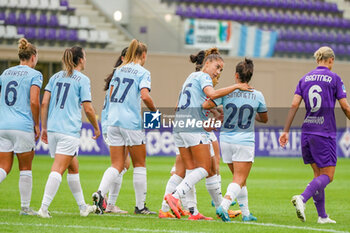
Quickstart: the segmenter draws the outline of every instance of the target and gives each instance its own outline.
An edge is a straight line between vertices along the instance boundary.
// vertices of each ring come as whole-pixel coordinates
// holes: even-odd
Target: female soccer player
[[[211,54],[205,58],[203,67],[201,71],[192,73],[186,80],[184,84],[179,98],[178,107],[176,114],[175,121],[180,122],[184,122],[189,120],[202,121],[207,119],[201,105],[205,100],[207,96],[212,99],[215,99],[224,96],[237,89],[250,90],[250,86],[246,83],[242,84],[237,84],[216,90],[213,87],[212,79],[217,77],[222,72],[224,63],[222,57],[218,54]],[[177,218],[180,218],[180,212],[182,212],[179,201],[180,196],[184,197],[193,187],[197,183],[203,178],[208,176],[211,163],[209,145],[209,138],[205,129],[200,127],[188,130],[188,129],[178,127],[174,127],[174,133],[175,145],[179,148],[181,156],[185,165],[193,160],[195,167],[191,173],[187,174],[182,182],[177,186],[176,191],[172,194],[166,194],[165,199]],[[192,215],[197,215],[196,211],[190,211]],[[191,115],[191,119],[186,117]]]
[[[38,60],[38,52],[35,46],[27,41],[24,37],[19,40],[19,49],[18,54],[20,61],[20,65],[15,66],[5,70],[0,77],[0,133],[0,183],[5,179],[7,175],[11,170],[13,162],[14,153],[16,153],[18,160],[20,173],[19,184],[19,188],[21,200],[21,215],[37,215],[37,213],[30,208],[31,195],[32,191],[32,162],[34,155],[35,141],[40,137],[39,118],[40,105],[39,96],[43,78],[41,73],[34,69]]]
[[[131,157],[127,156],[124,167],[123,171],[120,174],[120,179],[116,182],[111,182],[111,185],[109,189],[108,201],[105,195],[105,202],[108,202],[102,207],[106,207],[105,211],[107,212],[105,213],[119,213],[124,214],[128,213],[127,211],[123,210],[122,210],[117,206],[115,205],[117,198],[119,194],[123,179],[123,176],[129,168],[130,164],[130,158]],[[128,47],[127,47],[122,50],[122,51],[114,67],[113,72],[109,74],[107,78],[105,80],[105,85],[104,90],[106,91],[103,110],[102,109],[101,118],[102,134],[106,144],[108,145],[109,143],[107,136],[107,123],[109,104],[109,85],[113,77],[115,71],[117,67],[119,67],[122,63],[127,51]],[[126,153],[128,154],[128,152],[126,148]]]
[[[224,115],[223,127],[220,133],[220,144],[222,153],[223,161],[227,163],[233,175],[233,182],[229,184],[225,195],[220,206],[216,210],[217,215],[224,221],[231,221],[227,211],[231,204],[236,198],[241,208],[243,217],[242,220],[247,221],[258,220],[249,212],[248,205],[248,200],[246,183],[254,158],[254,146],[255,142],[254,127],[254,119],[260,122],[266,123],[268,119],[265,101],[262,93],[256,90],[252,92],[246,92],[237,90],[224,97],[214,100],[215,104],[210,100],[203,104],[203,108],[208,109],[219,105],[223,105]],[[235,83],[249,83],[253,74],[253,63],[251,59],[245,59],[236,66]]]
[[[305,102],[306,113],[302,127],[301,144],[302,142],[302,155],[305,164],[310,164],[314,174],[314,178],[307,186],[302,194],[293,196],[292,202],[296,209],[297,216],[302,222],[306,221],[305,210],[305,204],[312,196],[318,213],[318,223],[337,223],[328,217],[325,210],[325,188],[333,179],[337,160],[336,151],[336,124],[334,110],[336,100],[338,100],[341,107],[348,119],[350,119],[350,107],[346,99],[346,91],[342,80],[337,74],[331,71],[334,64],[335,55],[332,49],[328,47],[320,47],[314,54],[318,67],[305,75],[298,83],[292,103],[283,132],[279,139],[280,145],[283,147],[288,143],[290,127],[302,100]]]
[[[145,206],[145,202],[147,189],[146,164],[145,165],[146,156],[145,135],[142,130],[141,109],[141,98],[150,111],[157,111],[149,92],[151,88],[151,81],[150,72],[142,67],[145,63],[147,54],[147,46],[144,44],[134,39],[129,46],[123,62],[114,73],[109,89],[110,93],[110,102],[107,123],[108,127],[107,132],[110,147],[111,163],[112,166],[107,169],[104,174],[97,192],[93,193],[93,200],[100,212],[103,212],[102,205],[104,196],[110,186],[111,182],[117,182],[120,178],[120,174],[124,168],[126,157],[126,147],[131,157],[134,169],[133,181],[135,191],[136,205],[134,213],[147,215],[156,213],[151,211]]]
[[[80,47],[75,46],[65,50],[62,60],[65,69],[53,75],[50,79],[46,87],[42,103],[41,117],[42,123],[42,134],[41,138],[44,143],[48,143],[51,156],[55,158],[46,184],[41,207],[38,213],[40,217],[47,218],[51,217],[48,208],[56,194],[61,182],[63,174],[68,167],[67,182],[79,207],[81,216],[86,216],[90,213],[96,211],[96,207],[88,205],[85,202],[80,182],[77,157],[79,148],[81,124],[81,106],[83,106],[86,115],[94,128],[94,134],[93,139],[97,139],[100,135],[100,131],[91,102],[90,79],[80,72],[85,69],[86,58],[85,51]]]

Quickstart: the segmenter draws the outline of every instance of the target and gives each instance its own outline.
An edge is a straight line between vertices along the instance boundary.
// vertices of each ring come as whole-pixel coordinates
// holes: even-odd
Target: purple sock
[[[317,210],[318,214],[319,217],[326,218],[328,217],[325,210],[325,192],[323,188],[322,190],[318,190],[313,196],[315,206]]]
[[[303,202],[305,203],[315,194],[317,190],[322,190],[329,184],[330,180],[328,176],[324,174],[318,177],[313,179],[307,186],[303,193],[301,195],[303,198]]]

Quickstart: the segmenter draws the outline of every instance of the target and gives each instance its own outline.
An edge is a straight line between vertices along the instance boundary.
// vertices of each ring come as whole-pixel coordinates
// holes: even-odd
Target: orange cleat
[[[165,212],[160,209],[159,212],[159,213],[158,217],[161,218],[175,218],[175,217],[170,211],[166,212]]]
[[[179,219],[181,218],[181,215],[183,213],[184,213],[181,207],[179,199],[176,198],[171,195],[173,194],[167,194],[164,199],[168,204],[172,211],[175,216]],[[180,213],[181,211],[181,214]]]
[[[182,210],[184,211],[180,214],[183,216],[189,216],[190,214],[191,213],[187,210]]]
[[[234,218],[240,215],[241,214],[241,210],[228,210],[228,213],[230,218]]]
[[[200,213],[196,214],[198,215],[194,215],[190,214],[188,219],[191,220],[213,220],[213,218],[209,217],[207,217],[203,215]]]

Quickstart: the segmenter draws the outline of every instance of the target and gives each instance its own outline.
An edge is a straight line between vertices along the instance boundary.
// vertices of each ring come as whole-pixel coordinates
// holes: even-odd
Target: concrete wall
[[[316,63],[311,60],[268,59],[254,59],[255,69],[251,84],[258,90],[262,91],[266,100],[267,106],[271,108],[282,107],[289,107],[298,81],[305,73],[316,67]],[[151,73],[152,79],[152,88],[151,95],[157,107],[174,107],[177,101],[179,92],[183,83],[189,74],[194,70],[194,66],[189,62],[188,55],[170,55],[149,53],[145,66]],[[86,50],[87,58],[87,62],[85,71],[83,71],[91,80],[93,100],[93,104],[98,114],[100,114],[103,105],[104,97],[104,79],[112,70],[112,68],[119,54],[109,52],[92,50]],[[235,66],[242,58],[236,58],[226,57],[224,69],[220,81],[218,88],[233,84],[233,78]],[[44,50],[39,48],[39,60],[44,61],[52,61],[59,62],[63,54],[63,50]],[[337,72],[343,79],[345,85],[350,91],[350,80],[348,76],[349,67],[348,63],[336,61],[333,71]],[[0,48],[1,59],[17,60],[17,52],[15,48]],[[281,116],[283,123],[285,118]]]

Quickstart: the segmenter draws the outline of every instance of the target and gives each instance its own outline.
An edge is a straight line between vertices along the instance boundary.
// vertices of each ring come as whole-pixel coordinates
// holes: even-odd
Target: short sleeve
[[[336,97],[338,100],[344,98],[346,98],[347,97],[346,92],[345,86],[342,80],[339,76],[336,76],[337,79],[336,84]]]
[[[52,88],[54,77],[53,75],[49,80],[49,81],[45,88],[45,91],[52,92],[52,90],[53,86]]]
[[[91,102],[91,91],[90,80],[86,77],[85,77],[81,79],[80,94],[81,103],[82,102]]]
[[[259,113],[267,112],[267,109],[265,100],[263,95],[261,94],[260,94],[258,99],[259,103],[257,110],[258,114]]]
[[[223,97],[219,98],[218,98],[214,100],[211,100],[217,105],[215,106],[223,105]]]
[[[139,86],[139,90],[142,90],[140,89],[145,88],[149,89],[150,92],[151,88],[151,77],[149,72],[146,72],[142,75]]]
[[[295,94],[302,96],[302,92],[301,85],[303,79],[301,79],[298,84],[294,93]]]
[[[33,86],[34,85],[38,86],[40,88],[42,87],[43,79],[43,77],[41,73],[39,71],[39,75],[38,73],[37,75],[33,77],[31,85]]]
[[[213,86],[211,77],[208,75],[204,75],[206,76],[201,76],[199,80],[202,91],[205,87],[209,86]]]

